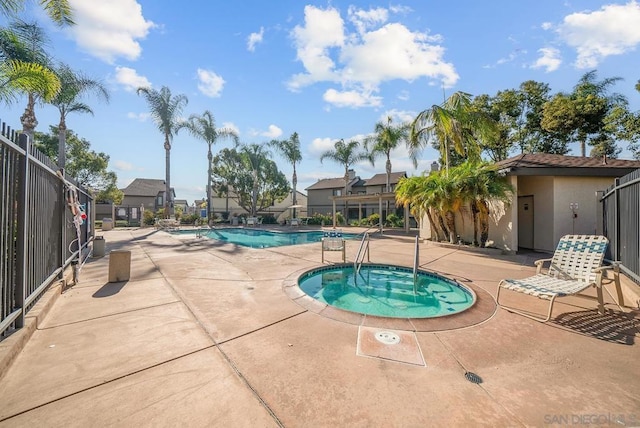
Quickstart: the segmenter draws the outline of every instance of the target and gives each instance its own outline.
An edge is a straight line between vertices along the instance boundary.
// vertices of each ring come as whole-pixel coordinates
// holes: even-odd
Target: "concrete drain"
[[[396,334],[392,332],[386,331],[380,331],[375,333],[375,339],[384,344],[389,345],[398,344],[400,341],[400,337]]]

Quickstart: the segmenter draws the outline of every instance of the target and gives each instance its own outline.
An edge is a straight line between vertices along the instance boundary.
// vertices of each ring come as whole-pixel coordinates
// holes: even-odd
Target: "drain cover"
[[[475,384],[479,384],[482,383],[482,378],[476,374],[472,372],[466,372],[465,374],[465,378],[469,381]]]
[[[375,339],[384,344],[390,345],[397,344],[400,342],[400,337],[396,334],[392,332],[386,331],[380,331],[375,333]]]

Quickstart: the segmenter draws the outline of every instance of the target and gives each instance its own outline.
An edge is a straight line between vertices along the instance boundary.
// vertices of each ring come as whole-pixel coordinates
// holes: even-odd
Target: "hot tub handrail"
[[[359,271],[364,260],[365,251],[369,262],[369,234],[365,231],[354,261],[354,274],[357,275]]]
[[[419,236],[416,236],[415,239],[414,263],[413,266],[413,290],[415,296],[417,293],[417,284],[419,261]]]

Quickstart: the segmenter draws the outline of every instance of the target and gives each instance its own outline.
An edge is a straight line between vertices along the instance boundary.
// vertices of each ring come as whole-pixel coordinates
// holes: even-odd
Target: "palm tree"
[[[346,143],[341,139],[334,144],[334,149],[326,151],[321,155],[320,160],[321,164],[326,159],[330,159],[345,166],[344,181],[345,183],[344,192],[345,197],[348,193],[349,173],[349,167],[356,163],[370,158],[367,154],[358,150],[360,142],[353,140]],[[345,199],[345,219],[348,223],[348,201]]]
[[[9,28],[0,30],[0,54],[5,59],[9,59],[18,60],[39,65],[46,69],[50,69],[51,60],[48,55],[45,49],[49,40],[43,29],[36,23],[28,23],[18,20],[11,24]],[[20,119],[23,127],[23,132],[33,140],[34,132],[38,122],[35,113],[35,105],[38,100],[42,98],[45,94],[38,91],[27,91],[28,102],[24,112]]]
[[[137,95],[142,94],[146,100],[149,106],[151,116],[160,131],[164,134],[165,162],[165,195],[164,212],[165,218],[169,218],[172,198],[171,198],[170,175],[170,154],[173,137],[181,121],[180,116],[188,101],[187,97],[182,94],[172,96],[170,89],[164,85],[159,91],[146,87],[141,87],[137,89]]]
[[[59,136],[58,157],[58,164],[61,170],[64,170],[66,159],[66,134],[67,130],[66,119],[67,115],[72,112],[93,114],[92,109],[86,104],[80,101],[81,97],[88,92],[92,92],[107,102],[109,101],[109,94],[101,82],[94,80],[74,71],[67,64],[61,64],[56,70],[56,74],[61,83],[61,89],[58,93],[49,103],[57,108],[60,114],[60,121],[58,125]]]
[[[228,128],[216,128],[214,116],[208,109],[200,116],[193,113],[186,122],[181,122],[176,129],[176,134],[181,128],[186,128],[192,136],[202,140],[208,145],[208,150],[207,157],[208,161],[207,180],[207,216],[210,221],[213,219],[213,211],[211,201],[211,190],[212,162],[213,156],[212,151],[212,147],[219,138],[233,138],[234,142],[238,143],[238,136],[235,130]]]
[[[51,19],[59,26],[74,25],[73,16],[73,11],[68,0],[39,0],[40,5]],[[24,0],[0,0],[0,13],[6,16],[14,16],[24,8],[26,1]]]
[[[446,173],[450,165],[450,149],[471,160],[480,161],[480,146],[477,141],[484,139],[495,139],[498,131],[497,125],[494,120],[473,108],[470,94],[462,92],[455,92],[441,105],[434,105],[430,108],[419,113],[411,125],[409,144],[414,151],[431,142],[437,144],[441,157],[444,161]]]
[[[488,238],[489,224],[489,200],[500,201],[506,204],[511,202],[512,187],[504,178],[499,176],[494,165],[486,163],[466,162],[452,169],[451,173],[460,189],[460,192],[463,200],[468,202],[470,206],[474,227],[473,245],[485,246]],[[478,243],[478,231],[480,231],[480,240]]]
[[[391,192],[391,186],[390,181],[392,169],[392,164],[390,158],[391,151],[395,149],[403,142],[408,145],[409,141],[410,126],[405,123],[396,126],[392,125],[392,118],[388,115],[386,124],[381,121],[375,124],[375,134],[365,139],[365,149],[369,150],[371,158],[372,164],[377,156],[382,155],[386,156],[386,192]],[[411,149],[410,156],[415,168],[417,166],[417,151]]]
[[[40,93],[45,101],[50,100],[60,91],[60,81],[54,72],[40,65],[21,61],[14,60],[0,62],[0,102],[9,104],[15,101],[18,93]]]
[[[252,178],[253,182],[251,212],[251,216],[255,216],[257,213],[257,202],[260,179],[261,163],[272,154],[262,145],[256,144],[250,144],[248,145],[242,145],[241,148],[240,153],[247,158],[249,164],[252,169]]]
[[[33,107],[39,97],[50,101],[60,89],[60,81],[49,67],[50,61],[44,48],[47,43],[47,38],[42,29],[35,23],[29,24],[18,20],[14,22],[7,28],[0,28],[0,63],[4,64],[0,78],[1,92],[0,97],[4,102],[9,103],[15,99],[18,93],[22,92],[28,95],[29,103],[21,120],[23,124],[23,131],[33,138],[33,131],[37,123]]]
[[[288,140],[272,140],[269,144],[273,147],[293,166],[292,185],[292,203],[294,207],[292,215],[296,219],[297,191],[297,179],[296,164],[302,160],[299,137],[295,131]]]

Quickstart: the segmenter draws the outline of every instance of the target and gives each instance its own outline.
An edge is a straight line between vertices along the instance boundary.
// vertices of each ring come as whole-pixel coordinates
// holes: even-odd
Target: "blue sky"
[[[390,115],[396,120],[412,120],[416,114],[458,90],[480,95],[515,88],[528,79],[549,83],[553,92],[570,90],[584,73],[597,68],[599,78],[623,77],[613,90],[628,96],[632,110],[640,110],[640,95],[633,88],[640,77],[640,3],[633,1],[608,1],[509,0],[437,2],[420,0],[399,2],[361,1],[301,2],[292,0],[264,1],[227,1],[111,0],[107,2],[69,0],[76,10],[76,27],[61,30],[54,27],[35,10],[26,13],[23,18],[41,20],[51,38],[50,49],[55,58],[105,83],[111,94],[110,104],[87,98],[96,115],[69,114],[66,125],[91,143],[92,149],[110,155],[110,168],[117,173],[122,188],[138,177],[165,179],[163,137],[148,117],[146,102],[134,92],[138,86],[169,87],[173,94],[184,94],[190,99],[183,115],[212,111],[219,127],[234,127],[243,143],[264,143],[274,138],[283,139],[298,131],[304,158],[298,169],[300,190],[323,178],[343,176],[341,165],[318,159],[338,139],[360,138],[372,132],[376,122]],[[195,200],[205,197],[206,173],[206,144],[182,132],[174,139],[171,155],[171,182],[179,199]],[[429,147],[420,156],[418,169],[414,169],[403,148],[393,154],[393,170],[419,175],[439,156]],[[55,109],[43,105],[37,109],[38,131],[47,131],[49,125],[59,123]],[[3,106],[2,119],[18,129],[24,100],[10,107]],[[373,167],[369,163],[355,166],[357,174],[366,178],[385,171],[382,157]],[[274,155],[282,171],[290,178],[292,167]],[[219,142],[218,148],[231,146],[230,142]]]

